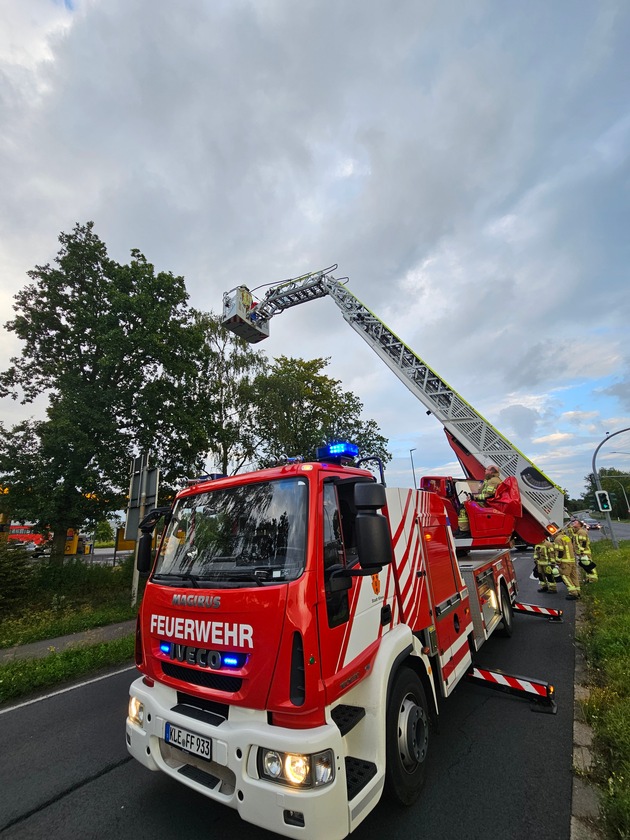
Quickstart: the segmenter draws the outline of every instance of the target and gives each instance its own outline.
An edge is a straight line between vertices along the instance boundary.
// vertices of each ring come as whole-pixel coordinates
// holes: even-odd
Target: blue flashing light
[[[238,660],[235,656],[227,655],[222,656],[222,664],[228,667],[238,667]]]
[[[160,644],[160,651],[165,654],[170,654],[171,650],[171,644],[168,642],[162,641]]]
[[[246,654],[228,653],[224,653],[221,657],[221,663],[223,667],[232,668],[241,668],[245,663],[247,657]]]
[[[316,456],[318,460],[334,458],[354,458],[358,456],[359,452],[359,447],[355,444],[348,442],[331,442],[317,449]]]

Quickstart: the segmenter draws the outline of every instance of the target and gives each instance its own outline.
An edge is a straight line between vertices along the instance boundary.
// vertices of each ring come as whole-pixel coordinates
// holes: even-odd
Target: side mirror
[[[378,484],[374,482],[360,482],[355,485],[354,490],[354,500],[356,508],[360,510],[376,510],[386,506],[386,493],[385,488],[382,484]]]
[[[152,533],[143,533],[139,540],[136,566],[140,575],[147,576],[150,571],[152,563]]]
[[[362,569],[379,569],[383,566],[391,563],[393,559],[393,553],[388,521],[385,517],[376,511],[386,505],[386,494],[385,487],[381,484],[371,482],[356,484],[354,490],[354,499],[357,510],[356,523],[356,539],[358,558]]]
[[[340,564],[335,564],[328,569],[326,575],[326,588],[328,592],[333,593],[349,590],[352,586],[352,577],[348,572],[346,568]]]
[[[393,560],[393,552],[388,522],[385,517],[375,512],[359,512],[356,517],[356,534],[357,552],[360,564],[363,569],[370,568],[379,569],[383,566],[390,564]]]

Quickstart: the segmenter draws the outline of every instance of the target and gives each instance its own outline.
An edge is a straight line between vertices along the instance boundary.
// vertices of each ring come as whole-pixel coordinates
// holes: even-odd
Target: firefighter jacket
[[[576,555],[581,556],[586,555],[590,557],[591,555],[591,549],[589,536],[585,528],[580,528],[576,530],[572,528],[572,538]]]
[[[545,541],[534,546],[534,559],[537,564],[541,565],[545,565],[551,560],[555,560],[555,550],[553,554],[548,549],[553,548],[551,544]]]
[[[497,488],[501,482],[500,476],[493,475],[489,478],[484,480],[479,492],[472,497],[478,501],[483,501],[495,495]]]
[[[556,550],[558,563],[566,563],[575,562],[575,552],[572,538],[568,534],[562,533],[555,538],[554,543]]]

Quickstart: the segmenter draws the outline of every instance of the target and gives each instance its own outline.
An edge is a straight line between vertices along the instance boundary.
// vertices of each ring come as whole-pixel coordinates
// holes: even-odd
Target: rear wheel
[[[513,610],[512,605],[506,586],[502,583],[500,587],[500,602],[502,618],[502,621],[498,631],[503,637],[511,637],[513,633]]]
[[[385,784],[387,794],[391,800],[403,805],[411,805],[418,797],[425,782],[429,737],[429,726],[427,702],[421,680],[415,672],[405,667],[399,670],[394,679],[386,716],[386,773]]]

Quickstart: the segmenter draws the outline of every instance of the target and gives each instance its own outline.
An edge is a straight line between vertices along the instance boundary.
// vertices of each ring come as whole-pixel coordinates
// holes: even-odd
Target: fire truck
[[[388,488],[351,445],[337,441],[318,450],[315,461],[291,459],[272,468],[238,475],[204,477],[179,491],[171,508],[152,511],[142,523],[137,568],[149,575],[137,622],[135,663],[142,675],[131,684],[126,731],[127,749],[146,769],[161,771],[211,799],[237,810],[242,819],[286,837],[339,840],[355,830],[385,795],[403,806],[416,802],[425,780],[431,728],[444,701],[464,678],[494,680],[553,710],[553,687],[541,681],[478,672],[473,657],[493,632],[511,636],[518,586],[508,548],[474,549],[461,557],[445,500],[448,487]],[[239,289],[242,323],[231,321],[240,330],[265,328],[264,312],[255,313],[246,289]],[[504,528],[497,541],[504,545],[518,517],[500,510]],[[155,558],[151,551],[152,531],[163,515],[166,524]],[[508,496],[520,503],[517,478],[507,475]],[[482,542],[484,519],[480,516],[476,538]]]

